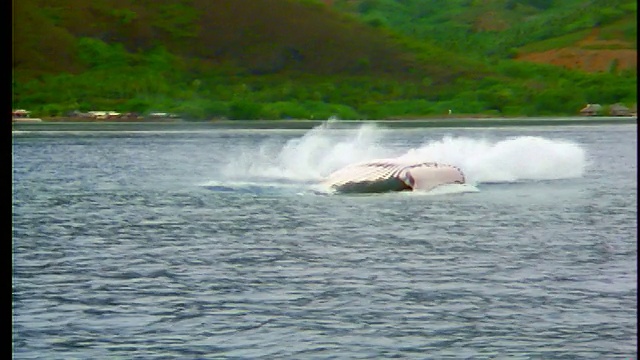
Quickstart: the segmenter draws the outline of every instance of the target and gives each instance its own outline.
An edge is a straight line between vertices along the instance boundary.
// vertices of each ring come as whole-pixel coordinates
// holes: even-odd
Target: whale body
[[[373,193],[397,191],[430,191],[441,185],[456,184],[465,184],[465,177],[461,169],[456,166],[434,162],[408,162],[395,159],[382,159],[349,165],[331,174],[323,181],[324,185],[340,193]]]

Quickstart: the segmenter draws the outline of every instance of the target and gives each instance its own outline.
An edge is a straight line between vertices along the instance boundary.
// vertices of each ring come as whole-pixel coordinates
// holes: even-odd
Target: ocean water
[[[334,129],[329,122],[312,130],[154,129],[107,131],[17,131],[13,132],[12,225],[12,350],[14,359],[197,359],[214,358],[243,359],[369,359],[392,358],[423,359],[636,359],[637,350],[637,125],[448,129],[386,129],[374,126]],[[423,161],[440,161],[461,167],[470,183],[434,193],[397,193],[366,195],[337,195],[320,188],[319,181],[331,172],[356,161],[398,156]]]

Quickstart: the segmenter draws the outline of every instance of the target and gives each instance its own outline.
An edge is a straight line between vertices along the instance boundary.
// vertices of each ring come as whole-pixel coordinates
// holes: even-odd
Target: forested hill
[[[518,63],[447,44],[434,32],[413,33],[380,17],[384,5],[391,1],[245,0],[21,0],[13,3],[13,108],[27,108],[42,116],[59,116],[73,110],[83,111],[101,109],[147,113],[151,111],[175,112],[191,119],[231,118],[324,118],[334,115],[344,118],[382,118],[433,115],[454,108],[457,112],[514,115],[572,114],[586,102],[630,102],[636,97],[635,80],[615,69],[592,75],[528,63]],[[408,9],[387,13],[415,23],[420,29],[421,22],[402,17]],[[422,3],[455,4],[461,9],[468,4],[433,0]],[[376,17],[371,19],[363,9],[377,9]],[[441,26],[440,31],[455,33],[455,29]],[[404,0],[396,3],[408,5],[416,1]]]
[[[388,74],[393,76],[422,75],[428,74],[445,79],[460,72],[477,71],[468,67],[480,66],[425,42],[419,45],[429,52],[429,58],[418,61],[418,56],[401,43],[398,38],[348,17],[317,2],[288,0],[193,0],[189,1],[161,0],[23,0],[15,3],[14,16],[14,70],[19,78],[47,71],[63,71],[78,72],[87,69],[83,56],[93,55],[80,53],[84,50],[81,38],[88,37],[110,44],[120,43],[129,52],[145,52],[160,47],[191,62],[206,61],[205,66],[231,66],[255,75],[294,71],[316,74]]]
[[[366,22],[378,27],[390,27],[400,32],[419,39],[427,39],[447,48],[478,56],[512,57],[530,50],[532,45],[545,42],[546,48],[556,50],[579,43],[595,31],[601,43],[590,43],[590,48],[599,50],[620,49],[637,50],[637,2],[633,0],[429,0],[326,0],[331,6],[356,15]]]

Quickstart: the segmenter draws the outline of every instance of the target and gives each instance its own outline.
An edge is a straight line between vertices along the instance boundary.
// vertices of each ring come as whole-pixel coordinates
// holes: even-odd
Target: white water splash
[[[460,167],[465,174],[468,182],[473,184],[482,183],[514,182],[526,180],[549,180],[582,177],[586,166],[586,155],[584,149],[578,144],[564,140],[527,136],[516,137],[495,141],[465,137],[454,137],[446,136],[439,140],[429,141],[419,147],[407,150],[399,157],[403,160],[421,162],[431,161],[440,162]],[[232,159],[222,171],[226,178],[294,182],[317,182],[334,171],[353,163],[383,158],[398,157],[398,148],[385,147],[383,139],[385,131],[372,125],[365,125],[356,130],[341,130],[331,129],[330,122],[311,130],[301,137],[290,140],[284,143],[266,142],[260,145],[258,149],[248,150]]]
[[[352,163],[383,156],[387,150],[378,143],[382,133],[373,126],[363,126],[356,130],[336,130],[331,128],[328,123],[310,130],[302,137],[290,140],[283,144],[270,142],[261,144],[257,152],[246,152],[231,161],[223,170],[224,175],[234,178],[242,177],[278,179],[294,181],[314,181],[319,180],[333,171]]]
[[[475,186],[470,184],[444,184],[437,187],[433,189],[428,191],[424,191],[416,190],[409,192],[402,192],[405,194],[410,194],[413,196],[435,196],[452,194],[467,193],[477,192],[481,191]]]
[[[445,163],[460,167],[464,172],[468,182],[475,183],[500,182],[512,182],[526,180],[551,180],[582,177],[586,166],[586,155],[584,149],[577,144],[568,141],[529,136],[521,136],[493,142],[483,139],[475,139],[464,137],[445,137],[441,140],[430,142],[420,148],[410,150],[400,158],[410,161],[433,161]]]

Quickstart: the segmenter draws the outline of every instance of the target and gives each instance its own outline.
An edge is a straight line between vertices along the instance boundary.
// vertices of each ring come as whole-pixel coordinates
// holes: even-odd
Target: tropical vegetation
[[[631,51],[635,57],[637,33],[636,2],[624,0],[325,0],[92,0],[22,0],[14,3],[12,107],[26,108],[39,116],[63,116],[71,111],[105,110],[145,113],[160,111],[177,113],[191,120],[228,119],[325,119],[331,116],[348,119],[410,118],[454,113],[500,116],[575,115],[586,103],[636,103],[637,65],[626,66],[623,58],[614,58],[597,71],[523,60],[524,54],[579,46],[585,51]],[[579,43],[596,29],[599,42]]]

